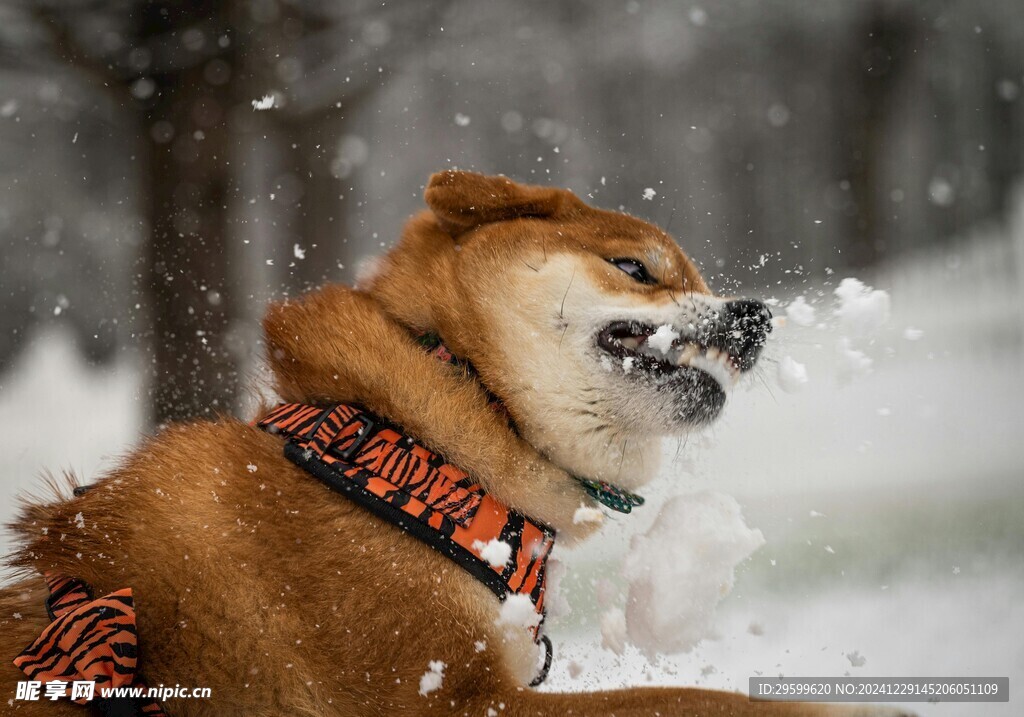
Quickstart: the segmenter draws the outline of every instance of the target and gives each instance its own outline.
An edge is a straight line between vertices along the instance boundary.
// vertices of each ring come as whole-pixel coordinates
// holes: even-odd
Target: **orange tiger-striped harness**
[[[92,699],[70,692],[71,699],[80,704],[91,704],[103,717],[168,717],[158,701],[150,698],[110,697],[102,698],[99,691],[105,688],[134,688],[145,694],[146,688],[137,671],[138,652],[136,619],[131,588],[122,589],[94,600],[87,585],[80,580],[50,573],[45,576],[50,595],[45,603],[52,621],[38,638],[14,660],[14,664],[26,673],[29,680],[65,688],[77,682],[93,682]]]
[[[453,560],[503,600],[514,594],[528,596],[543,623],[546,563],[555,539],[555,530],[501,504],[487,493],[468,474],[417,443],[384,420],[354,406],[342,404],[327,408],[293,403],[279,406],[256,423],[261,429],[287,437],[284,455],[319,480]],[[483,556],[485,547],[496,539],[511,548],[504,563],[494,564]],[[534,636],[545,648],[544,666],[531,685],[541,684],[551,664],[551,642],[536,625]]]

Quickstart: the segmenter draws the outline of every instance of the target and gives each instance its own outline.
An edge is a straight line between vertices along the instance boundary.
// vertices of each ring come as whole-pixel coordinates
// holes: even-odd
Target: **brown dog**
[[[530,634],[496,626],[499,602],[482,584],[447,558],[322,485],[282,455],[283,439],[235,419],[171,426],[145,443],[80,496],[28,504],[14,526],[23,546],[11,558],[21,580],[0,592],[0,676],[11,694],[0,699],[0,712],[27,715],[83,714],[67,701],[7,701],[22,675],[10,661],[48,625],[42,574],[51,571],[83,579],[100,595],[131,586],[136,600],[141,669],[149,684],[210,686],[211,699],[167,701],[171,715],[565,715],[825,714],[819,706],[752,703],[740,695],[688,689],[635,689],[575,695],[544,694],[527,688],[538,656]],[[579,541],[599,523],[574,520],[578,508],[595,506],[573,475],[634,488],[656,471],[661,436],[677,434],[717,416],[729,384],[753,365],[768,328],[768,314],[759,303],[713,298],[695,267],[666,233],[636,218],[588,207],[568,191],[519,185],[502,178],[447,171],[433,177],[425,195],[430,210],[411,220],[400,244],[381,261],[360,291],[334,286],[270,308],[263,326],[278,393],[286,401],[320,404],[357,403],[388,419],[474,477],[492,497],[557,530],[559,541]],[[455,370],[425,353],[413,336],[426,330],[440,335],[454,354],[472,362],[476,372]],[[419,682],[433,660],[447,664],[441,686],[422,695]],[[500,397],[516,429],[489,404],[491,395]],[[663,324],[678,328],[678,335],[654,340]]]

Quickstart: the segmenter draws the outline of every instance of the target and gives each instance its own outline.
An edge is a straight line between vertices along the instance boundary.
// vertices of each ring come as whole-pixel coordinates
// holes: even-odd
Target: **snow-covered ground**
[[[792,321],[778,332],[757,379],[732,395],[723,420],[710,432],[667,447],[664,475],[647,493],[650,502],[629,517],[615,517],[592,544],[560,556],[570,570],[562,588],[574,612],[549,622],[557,653],[547,689],[589,689],[638,684],[687,684],[744,690],[747,678],[755,674],[899,676],[1009,675],[1012,693],[1024,681],[1024,561],[1024,462],[1020,457],[1024,381],[1021,260],[1013,243],[978,242],[950,255],[912,259],[866,281],[889,291],[893,304],[891,321],[856,340],[857,348],[874,361],[870,374],[843,377],[844,355],[836,348],[842,332],[832,327],[833,290],[841,277],[781,294],[779,311],[797,294],[804,293],[817,314],[810,327]],[[719,608],[713,635],[688,654],[650,662],[631,646],[622,657],[600,647],[600,614],[613,602],[630,537],[648,528],[667,496],[709,489],[734,495],[743,508],[747,524],[762,531],[766,542],[740,569],[735,587]],[[13,372],[0,377],[0,520],[12,517],[15,494],[32,488],[40,471],[71,468],[91,478],[136,441],[142,415],[138,366],[127,359],[111,372],[84,368],[65,335],[49,333],[38,335]],[[1008,715],[1020,713],[1019,699],[1008,704],[915,705],[924,715]],[[776,365],[787,356],[806,366],[807,382],[780,390]]]

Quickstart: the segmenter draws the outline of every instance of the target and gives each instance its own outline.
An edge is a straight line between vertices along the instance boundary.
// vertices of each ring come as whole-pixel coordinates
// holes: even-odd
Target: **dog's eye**
[[[621,270],[640,283],[652,285],[657,283],[655,279],[649,274],[646,268],[640,261],[630,258],[613,258],[608,261]]]

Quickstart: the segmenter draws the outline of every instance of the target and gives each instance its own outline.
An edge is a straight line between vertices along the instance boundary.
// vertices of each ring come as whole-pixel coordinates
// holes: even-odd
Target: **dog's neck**
[[[573,464],[565,465],[554,462],[573,476],[590,496],[613,510],[626,513],[631,512],[632,508],[644,504],[644,498],[625,489],[625,485],[632,487],[642,482],[635,471],[629,472],[635,461],[639,461],[641,468],[640,478],[646,477],[645,455],[651,453],[656,457],[658,452],[647,441],[639,439],[632,442],[631,451],[629,438],[624,438],[621,443],[606,440],[591,450],[575,445]],[[437,332],[420,332],[410,329],[417,341],[437,359],[461,368],[477,382],[488,396],[491,408],[505,417],[511,430],[522,437],[522,432],[502,400],[486,386],[470,362],[457,356],[451,352]],[[579,457],[587,457],[592,465],[580,467]],[[551,460],[550,451],[544,451],[531,441],[534,448]],[[573,435],[576,431],[557,431],[554,435]],[[631,479],[621,480],[624,468]],[[593,435],[592,431],[584,431],[581,435]],[[616,465],[613,477],[610,465]],[[649,464],[653,459],[648,456],[646,460]],[[634,459],[627,462],[627,457]]]

